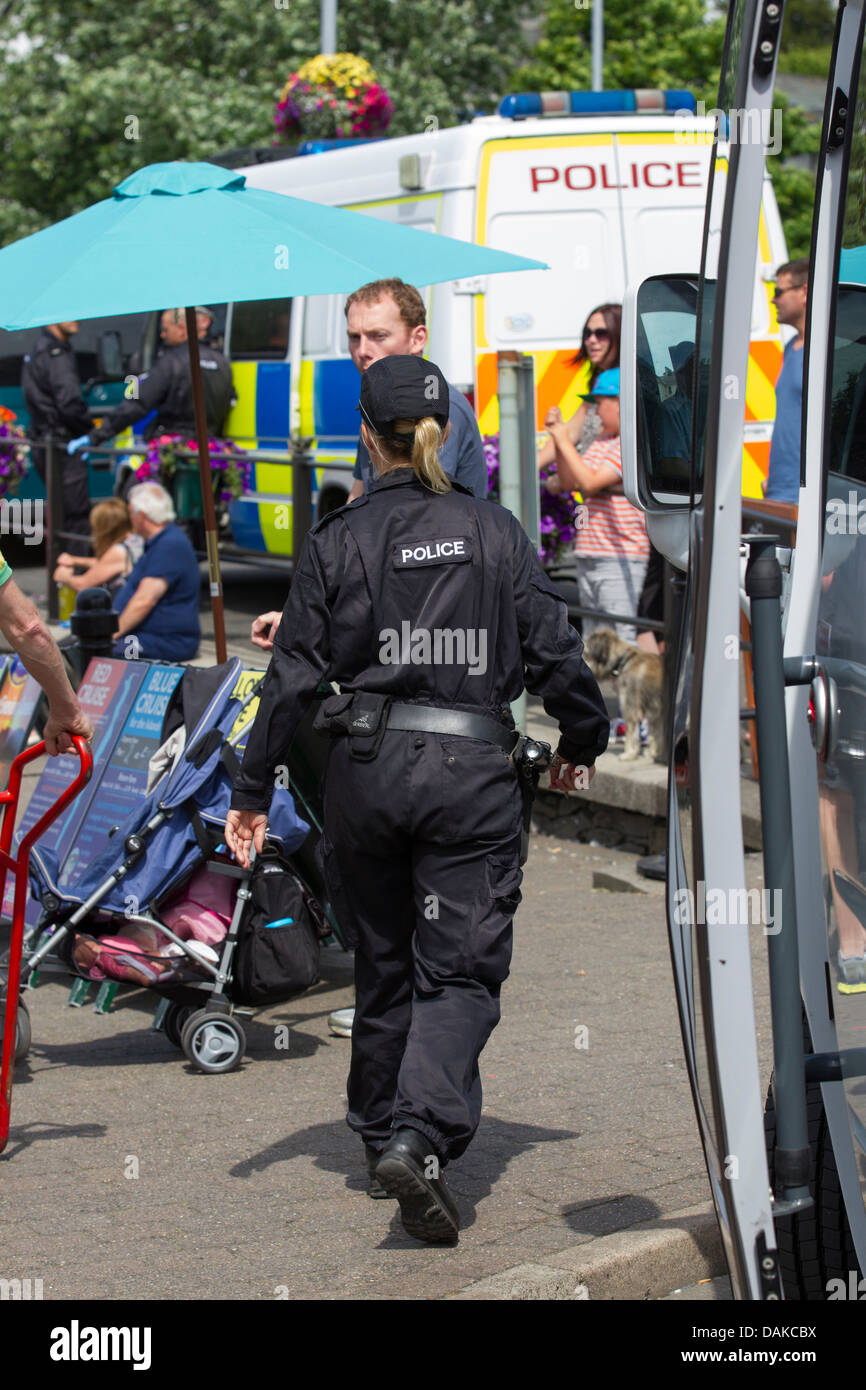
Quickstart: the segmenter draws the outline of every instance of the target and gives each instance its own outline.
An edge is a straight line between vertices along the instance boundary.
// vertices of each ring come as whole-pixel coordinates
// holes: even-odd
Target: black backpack
[[[283,857],[268,847],[256,860],[250,882],[251,898],[240,927],[234,974],[238,1003],[265,1004],[279,1002],[311,987],[319,978],[319,941],[330,929],[313,896]]]

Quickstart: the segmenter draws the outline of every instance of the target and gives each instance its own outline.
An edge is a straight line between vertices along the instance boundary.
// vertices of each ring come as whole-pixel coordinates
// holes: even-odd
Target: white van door
[[[475,241],[546,261],[551,269],[490,277],[476,304],[476,410],[482,435],[498,430],[496,353],[504,348],[533,353],[536,358],[537,428],[542,429],[545,411],[558,404],[567,418],[578,408],[582,378],[573,365],[584,320],[596,304],[621,301],[625,274],[613,134],[602,131],[590,134],[533,136],[488,141],[481,149],[477,189]]]

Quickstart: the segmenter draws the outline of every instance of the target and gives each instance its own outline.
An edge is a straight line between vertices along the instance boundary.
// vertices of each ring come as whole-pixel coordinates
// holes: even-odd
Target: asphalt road
[[[434,1299],[454,1295],[476,1281],[709,1198],[682,1055],[669,969],[660,884],[642,894],[593,891],[593,870],[630,876],[634,861],[614,852],[535,835],[526,873],[511,976],[503,989],[503,1018],[482,1057],[484,1116],[476,1142],[448,1172],[464,1224],[456,1249],[424,1248],[403,1234],[392,1203],[367,1199],[360,1143],[344,1124],[348,1042],[328,1034],[327,1012],[352,1002],[350,957],[338,950],[324,952],[322,982],[308,994],[259,1014],[248,1027],[248,1053],[240,1071],[215,1077],[195,1072],[162,1034],[151,1030],[154,996],[130,992],[105,1016],[66,1005],[66,985],[47,982],[29,996],[33,1023],[33,1050],[16,1071],[10,1143],[0,1163],[0,1277],[42,1279],[46,1299]]]
[[[503,990],[503,1019],[481,1059],[485,1101],[479,1136],[449,1174],[464,1226],[456,1249],[425,1248],[403,1234],[393,1203],[368,1199],[360,1142],[344,1124],[349,1043],[328,1034],[327,1013],[352,1002],[351,959],[339,949],[323,953],[322,982],[308,994],[259,1014],[248,1027],[247,1057],[239,1071],[214,1077],[197,1073],[151,1024],[155,1000],[143,992],[125,994],[107,1017],[66,1005],[67,986],[47,982],[29,996],[33,1021],[33,1050],[16,1071],[10,1142],[0,1162],[0,1278],[42,1279],[45,1299],[436,1299],[461,1293],[478,1281],[652,1219],[709,1201],[709,1191],[679,1039],[660,883],[636,893],[593,890],[594,871],[634,882],[632,857],[535,833],[525,876],[523,904],[517,913],[512,973]],[[227,576],[229,642],[243,641],[254,613],[281,603],[279,585],[245,571],[236,584]],[[758,971],[759,1008],[766,998],[765,976]]]

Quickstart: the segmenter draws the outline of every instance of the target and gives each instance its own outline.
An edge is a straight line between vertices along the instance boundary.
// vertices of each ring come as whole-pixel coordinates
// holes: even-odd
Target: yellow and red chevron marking
[[[782,359],[782,347],[778,339],[760,339],[751,341],[746,386],[746,421],[773,421],[775,413],[775,383],[781,369]]]
[[[559,406],[564,419],[568,420],[581,405],[581,393],[586,390],[590,372],[588,363],[578,369],[573,365],[574,349],[566,350],[532,352],[535,364],[536,430],[543,431],[546,412],[553,406]],[[497,353],[482,353],[476,357],[476,413],[481,434],[495,434],[499,428]]]
[[[756,339],[751,342],[746,385],[745,419],[747,423],[766,425],[766,438],[746,442],[743,453],[743,496],[762,496],[761,484],[768,471],[770,438],[775,411],[775,382],[781,367],[782,347],[778,339]],[[568,420],[581,405],[581,393],[588,389],[589,364],[577,369],[573,364],[574,351],[539,351],[534,352],[536,380],[536,430],[543,433],[545,415],[552,406],[558,405],[564,419]],[[497,434],[499,427],[497,353],[483,353],[476,356],[476,413],[481,435]]]
[[[770,439],[755,441],[748,441],[744,444],[743,457],[742,493],[744,497],[759,497],[763,496],[761,484],[768,471],[770,447]]]

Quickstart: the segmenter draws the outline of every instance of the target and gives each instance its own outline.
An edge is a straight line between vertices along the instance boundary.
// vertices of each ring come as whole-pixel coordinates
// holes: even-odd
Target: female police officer
[[[605,748],[610,722],[598,687],[581,658],[582,643],[567,621],[566,605],[546,578],[527,536],[507,509],[476,498],[444,477],[437,456],[449,420],[448,386],[437,367],[417,356],[389,356],[373,363],[363,375],[360,404],[364,437],[378,474],[371,491],[314,525],[302,548],[227,821],[226,841],[243,864],[262,844],[275,771],[321,681],[334,680],[342,692],[325,700],[316,723],[335,736],[325,781],[324,849],[328,883],[338,916],[356,936],[356,1004],[348,1094],[348,1124],[364,1138],[372,1173],[399,1201],[406,1232],[430,1242],[456,1240],[459,1216],[440,1169],[466,1149],[479,1123],[482,1101],[477,1059],[499,1017],[499,993],[510,962],[513,914],[520,897],[521,783],[512,757],[517,739],[507,706],[526,686],[560,725],[561,737],[551,768],[551,785],[567,791]]]

